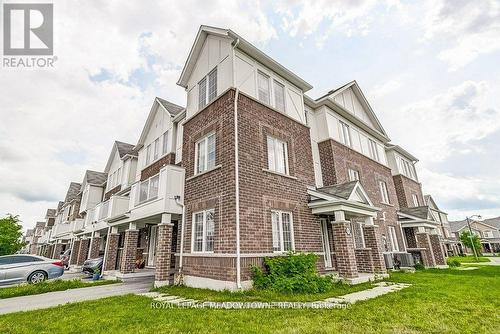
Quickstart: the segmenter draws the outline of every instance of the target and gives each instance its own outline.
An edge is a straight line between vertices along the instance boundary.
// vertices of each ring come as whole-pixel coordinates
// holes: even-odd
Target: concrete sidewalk
[[[483,265],[496,266],[500,266],[500,257],[492,257],[488,256],[487,258],[491,261],[490,262],[486,262],[470,263],[464,263],[462,264],[473,265]]]
[[[37,295],[25,296],[4,299],[0,299],[0,314],[3,314],[22,311],[28,311],[52,307],[69,303],[93,300],[114,296],[124,295],[132,293],[143,293],[149,291],[153,285],[151,280],[130,279],[122,283],[73,289],[63,291],[51,292]]]

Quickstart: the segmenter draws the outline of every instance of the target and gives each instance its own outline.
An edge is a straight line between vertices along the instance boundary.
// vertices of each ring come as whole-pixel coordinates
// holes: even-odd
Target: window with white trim
[[[275,108],[281,112],[285,112],[285,89],[284,85],[280,83],[275,80],[273,80],[274,97],[275,103]]]
[[[145,165],[148,165],[151,161],[151,144],[149,144],[146,149],[146,158]]]
[[[201,110],[209,103],[215,99],[217,95],[217,66],[206,76],[198,83],[198,87],[199,109]]]
[[[382,181],[379,181],[379,188],[380,190],[382,203],[389,204],[390,204],[388,190],[386,182]]]
[[[348,169],[348,175],[349,181],[355,181],[360,179],[358,170]]]
[[[288,157],[287,144],[286,142],[270,136],[267,136],[268,161],[268,169],[272,171],[283,174],[289,174],[288,161]]]
[[[414,207],[418,207],[419,206],[419,202],[417,194],[412,194],[412,198],[414,206]]]
[[[379,161],[379,155],[376,142],[371,139],[368,139],[369,147],[369,153],[371,158],[377,161]]]
[[[139,193],[138,204],[139,204],[146,201],[154,199],[158,197],[159,183],[159,174],[156,175],[148,179],[141,182],[139,186]]]
[[[400,171],[402,174],[412,179],[416,180],[416,177],[413,163],[403,158],[398,156],[398,163]]]
[[[393,251],[399,251],[399,245],[397,241],[397,237],[395,229],[393,226],[388,226],[388,232],[392,252]]]
[[[207,210],[193,213],[192,230],[192,252],[213,252],[214,248],[214,231],[215,227],[214,218],[214,209],[209,209],[211,210]]]
[[[195,175],[209,170],[215,168],[215,156],[216,156],[215,152],[216,148],[215,137],[215,133],[211,133],[197,142],[196,143],[195,152],[196,150],[195,169]]]
[[[342,143],[347,146],[349,147],[353,146],[351,144],[351,138],[349,125],[348,125],[345,123],[340,121],[340,135]]]
[[[273,251],[278,252],[285,252],[294,250],[294,246],[293,225],[292,216],[291,212],[288,212],[276,210],[272,210],[271,213],[272,228],[273,244]]]
[[[153,161],[157,160],[159,156],[159,138],[157,138],[154,142],[154,148]]]
[[[351,222],[351,228],[355,245],[355,248],[365,248],[365,242],[362,223],[358,222]]]
[[[269,84],[270,79],[267,75],[259,71],[258,74],[257,84],[258,88],[258,99],[262,102],[268,105],[270,104],[270,82]]]
[[[169,139],[168,134],[169,136],[169,131],[166,131],[163,135],[163,141],[162,154],[164,155],[168,153],[168,149]]]
[[[485,238],[493,238],[493,231],[488,230],[486,231],[483,232]]]

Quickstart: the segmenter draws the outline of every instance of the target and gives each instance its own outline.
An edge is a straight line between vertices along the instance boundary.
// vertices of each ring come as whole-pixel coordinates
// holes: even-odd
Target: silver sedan
[[[0,285],[4,285],[9,284],[25,282],[34,283],[38,283],[48,279],[56,278],[62,276],[64,272],[64,267],[62,261],[50,259],[45,257],[34,255],[15,255],[0,256]]]

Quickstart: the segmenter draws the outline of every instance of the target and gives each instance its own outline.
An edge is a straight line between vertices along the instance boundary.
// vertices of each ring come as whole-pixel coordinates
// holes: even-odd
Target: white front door
[[[330,268],[332,267],[332,263],[330,246],[328,233],[327,224],[327,220],[325,219],[321,219],[320,222],[321,222],[322,240],[323,246],[323,250],[325,254],[325,266],[326,268]]]
[[[157,240],[158,228],[156,225],[154,225],[150,227],[149,247],[148,252],[148,260],[147,265],[149,266],[153,266],[155,265],[156,251]]]

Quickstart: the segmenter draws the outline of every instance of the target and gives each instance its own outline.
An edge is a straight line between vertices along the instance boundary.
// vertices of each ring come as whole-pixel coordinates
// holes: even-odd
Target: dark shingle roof
[[[136,150],[134,150],[135,146],[135,145],[130,144],[118,141],[115,141],[115,142],[120,158],[122,158],[126,155],[128,154],[136,156],[138,154]]]
[[[352,193],[357,181],[353,181],[349,182],[332,186],[324,187],[318,189],[319,191],[333,195],[344,199],[348,199],[351,194]]]
[[[87,170],[86,173],[86,182],[89,184],[101,185],[102,184],[107,180],[107,173],[100,172],[89,170]]]
[[[453,232],[457,232],[459,231],[467,224],[465,220],[461,220],[463,221],[449,221],[450,226],[450,230]]]
[[[39,229],[43,229],[45,226],[45,222],[36,222],[36,227],[34,228]]]
[[[456,232],[460,231],[463,227],[467,225],[467,224],[466,220],[462,220],[460,221],[449,221],[450,227],[452,231],[452,232]],[[500,230],[500,217],[496,217],[494,218],[485,219],[481,221],[478,222],[482,223],[495,227]],[[474,220],[470,221],[473,222],[473,221]]]
[[[47,209],[46,215],[45,218],[52,218],[56,216],[56,209]]]
[[[163,107],[173,116],[177,115],[178,114],[185,108],[178,105],[163,99],[158,97],[156,97],[156,98]]]
[[[25,236],[28,237],[33,235],[34,233],[34,229],[27,229]]]
[[[421,207],[401,208],[400,207],[400,211],[403,213],[417,217],[423,219],[427,219],[429,210],[428,206],[419,206]]]
[[[498,229],[500,229],[500,217],[497,217],[493,218],[485,219],[483,222],[486,224],[496,227]]]
[[[68,203],[77,198],[81,188],[81,183],[71,182],[68,190],[66,195],[64,203]]]
[[[62,201],[60,201],[58,202],[57,211],[60,211],[62,208],[64,204],[64,202]]]

